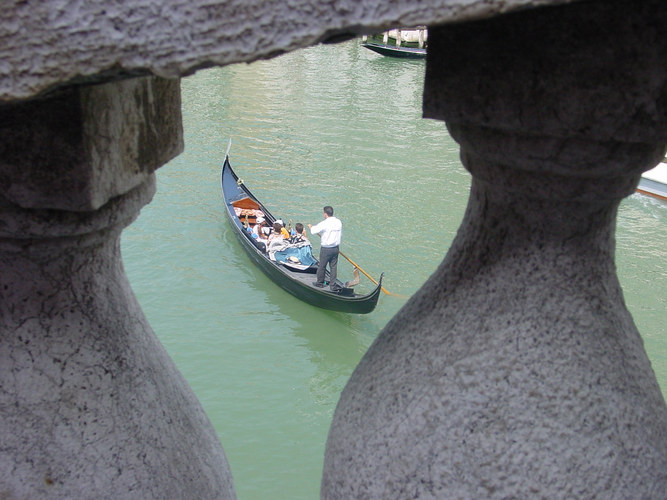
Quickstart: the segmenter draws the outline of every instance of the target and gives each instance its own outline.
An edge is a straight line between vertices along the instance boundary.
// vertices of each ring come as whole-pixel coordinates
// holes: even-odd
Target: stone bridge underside
[[[424,94],[424,116],[445,121],[473,178],[468,208],[458,234],[440,267],[377,337],[343,391],[327,441],[321,498],[663,498],[667,489],[667,409],[636,328],[626,308],[614,266],[614,227],[619,200],[633,192],[641,174],[661,161],[667,142],[667,11],[661,0],[563,1],[531,0],[275,0],[50,0],[46,2],[6,0],[0,12],[0,498],[235,498],[233,482],[224,452],[202,408],[148,326],[125,277],[119,250],[119,235],[154,194],[154,171],[183,150],[179,78],[205,67],[269,57],[302,47],[396,26],[429,25],[429,45]]]

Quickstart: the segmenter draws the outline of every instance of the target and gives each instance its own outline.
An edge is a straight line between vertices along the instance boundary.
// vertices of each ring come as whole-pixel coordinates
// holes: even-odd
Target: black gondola
[[[382,55],[391,57],[415,59],[422,59],[426,57],[427,53],[427,28],[423,26],[411,28],[398,28],[383,32],[362,37],[362,46]]]
[[[382,275],[373,291],[365,295],[357,294],[350,285],[337,280],[333,291],[330,287],[318,288],[314,286],[317,263],[306,267],[274,260],[259,246],[243,224],[253,225],[259,212],[271,224],[277,219],[257,200],[235,173],[230,165],[228,151],[225,157],[221,177],[222,193],[229,221],[242,246],[255,264],[282,288],[306,303],[325,309],[349,313],[363,314],[372,312],[376,307],[381,291]],[[326,280],[330,277],[327,271]]]
[[[363,42],[362,46],[382,55],[391,57],[413,59],[421,59],[426,58],[427,51],[423,48],[403,47],[392,45],[373,42]]]

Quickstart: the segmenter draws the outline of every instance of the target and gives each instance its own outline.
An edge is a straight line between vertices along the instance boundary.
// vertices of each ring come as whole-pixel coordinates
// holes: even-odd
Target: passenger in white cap
[[[261,233],[261,229],[264,224],[263,224],[265,221],[264,217],[260,216],[258,217],[257,217],[255,225],[253,227],[253,234],[260,238],[261,236],[260,231]]]

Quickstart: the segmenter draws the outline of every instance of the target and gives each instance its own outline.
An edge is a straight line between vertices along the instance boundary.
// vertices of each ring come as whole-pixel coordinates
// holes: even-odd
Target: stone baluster
[[[659,1],[583,3],[522,12],[493,19],[430,30],[424,102],[425,116],[445,120],[452,136],[460,143],[462,161],[473,177],[468,207],[457,235],[443,263],[380,334],[351,377],[336,410],[327,443],[321,497],[325,498],[659,498],[667,491],[667,409],[639,335],[623,299],[614,264],[614,224],[619,201],[633,192],[642,172],[660,162],[667,142],[667,41],[663,35],[667,14]]]
[[[121,230],[137,216],[141,207],[150,201],[154,191],[154,170],[182,151],[179,80],[140,78],[94,86],[61,89],[47,98],[0,106],[0,368],[0,496],[11,498],[231,498],[235,497],[227,460],[213,429],[196,398],[160,344],[143,315],[124,274],[119,245]]]

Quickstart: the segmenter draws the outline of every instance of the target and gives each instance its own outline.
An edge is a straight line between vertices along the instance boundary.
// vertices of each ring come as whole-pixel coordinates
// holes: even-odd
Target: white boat
[[[648,195],[667,201],[667,159],[652,169],[643,173],[636,191]]]
[[[402,28],[394,29],[377,34],[362,37],[362,46],[382,55],[401,58],[421,59],[426,57],[427,49],[427,40],[428,36],[426,26],[412,28]]]

